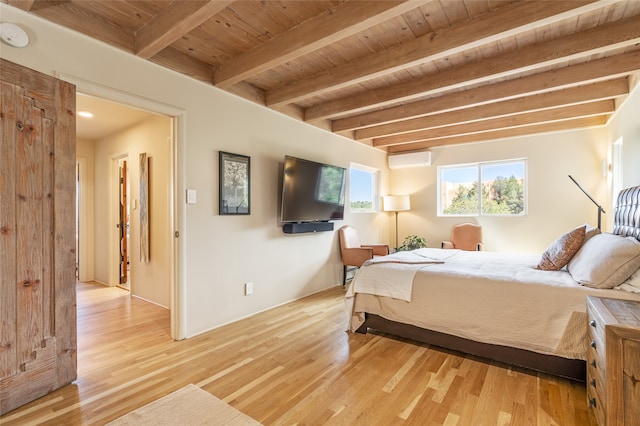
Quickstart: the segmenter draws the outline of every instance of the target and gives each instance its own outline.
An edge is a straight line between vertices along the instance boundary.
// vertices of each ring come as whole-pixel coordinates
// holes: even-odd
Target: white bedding
[[[357,292],[389,297],[406,301],[410,301],[414,277],[417,271],[431,266],[435,264],[442,264],[444,260],[456,254],[459,250],[446,251],[442,250],[432,251],[428,249],[420,249],[412,251],[402,251],[386,256],[377,257],[366,262],[357,272],[359,277]],[[354,291],[353,285],[348,290]]]
[[[360,268],[347,291],[346,302],[351,315],[350,328],[354,332],[364,321],[364,313],[368,312],[392,320],[481,342],[519,348],[574,359],[586,359],[586,295],[640,300],[640,295],[618,290],[602,290],[580,286],[567,271],[540,271],[533,268],[540,259],[540,255],[506,254],[502,253],[454,251],[435,249],[422,249],[413,255],[445,261],[440,264],[402,264],[403,281],[398,288],[378,290],[382,281],[393,286],[396,263],[382,263],[386,258],[381,258],[378,263]],[[413,280],[407,291],[406,276],[412,274]],[[402,297],[393,297],[398,292]],[[376,283],[371,285],[372,276]]]

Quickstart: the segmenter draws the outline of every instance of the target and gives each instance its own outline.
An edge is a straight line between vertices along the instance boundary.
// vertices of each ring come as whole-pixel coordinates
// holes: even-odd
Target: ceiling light
[[[82,117],[89,118],[90,118],[94,117],[93,113],[86,111],[78,111],[77,114]]]
[[[0,23],[0,36],[1,40],[11,46],[16,47],[23,47],[27,46],[29,42],[29,38],[26,32],[20,27],[15,24],[11,23]]]

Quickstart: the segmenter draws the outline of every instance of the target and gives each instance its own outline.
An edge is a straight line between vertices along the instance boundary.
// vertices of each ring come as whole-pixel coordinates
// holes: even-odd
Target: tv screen
[[[283,223],[290,222],[311,222],[335,220],[340,220],[344,218],[344,204],[346,180],[346,169],[341,167],[319,163],[289,156],[285,156],[283,178],[281,220]]]

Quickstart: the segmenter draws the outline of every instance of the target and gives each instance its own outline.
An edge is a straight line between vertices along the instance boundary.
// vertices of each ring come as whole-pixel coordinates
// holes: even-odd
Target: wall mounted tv
[[[346,169],[344,168],[289,156],[285,156],[283,174],[281,220],[282,224],[293,223],[310,223],[327,222],[331,220],[342,220],[344,216],[344,205],[346,181]],[[313,232],[319,230],[329,230],[319,226],[315,230],[313,226],[299,229],[311,229],[300,232]]]

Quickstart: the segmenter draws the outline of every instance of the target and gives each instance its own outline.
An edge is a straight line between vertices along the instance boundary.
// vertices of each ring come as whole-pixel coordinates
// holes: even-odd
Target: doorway
[[[118,172],[118,179],[115,183],[118,187],[118,208],[119,216],[118,220],[119,238],[119,279],[118,286],[129,291],[131,290],[130,275],[130,260],[129,256],[130,238],[130,199],[129,195],[130,189],[129,184],[128,161],[128,157],[117,160]]]
[[[161,154],[154,152],[152,147],[131,146],[133,138],[140,143],[140,132],[136,133],[136,124],[128,123],[121,131],[130,142],[105,148],[118,137],[111,134],[94,139],[83,139],[79,131],[77,148],[80,186],[78,212],[88,211],[88,215],[80,213],[78,266],[80,279],[84,281],[94,280],[109,285],[125,285],[136,297],[136,266],[139,275],[154,280],[154,260],[163,253],[167,256],[162,261],[163,270],[155,272],[167,281],[164,301],[159,302],[144,295],[138,297],[170,309],[172,338],[178,340],[185,337],[180,326],[178,307],[179,295],[177,273],[180,262],[177,244],[178,215],[175,210],[174,195],[176,182],[178,128],[184,120],[183,112],[145,99],[137,99],[130,95],[100,87],[93,87],[90,83],[67,76],[62,77],[66,80],[72,82],[78,87],[78,112],[84,103],[79,101],[81,96],[94,102],[128,108],[127,117],[137,114],[145,115],[142,120],[160,121],[164,123],[162,136],[154,135],[154,142],[160,145]],[[144,264],[136,264],[139,255],[136,234],[139,230],[136,218],[139,207],[139,197],[136,193],[139,183],[138,154],[143,151],[149,156],[149,174],[151,179],[161,177],[165,179],[161,186],[154,180],[151,187],[161,191],[166,198],[158,201],[161,207],[150,204],[152,227],[154,222],[164,233],[165,245],[160,249],[156,246],[151,247],[151,262]],[[107,173],[114,175],[113,159],[116,159],[115,185],[105,185],[103,180]],[[126,158],[127,172],[121,175],[122,163]],[[105,257],[108,271],[107,276],[103,273]],[[95,191],[88,191],[86,185],[94,185]],[[117,114],[110,113],[106,115],[112,120]],[[120,177],[126,179],[126,184],[120,185]],[[115,213],[109,208],[110,204],[116,206]],[[151,240],[157,242],[158,237],[153,235]],[[110,158],[107,165],[101,159]],[[100,245],[99,241],[110,241]],[[86,244],[87,239],[93,243]]]

